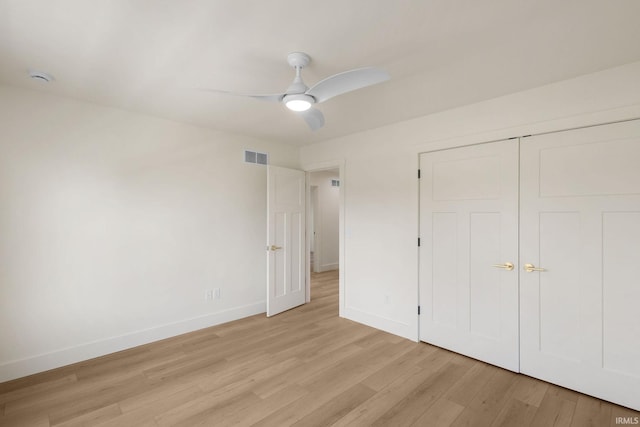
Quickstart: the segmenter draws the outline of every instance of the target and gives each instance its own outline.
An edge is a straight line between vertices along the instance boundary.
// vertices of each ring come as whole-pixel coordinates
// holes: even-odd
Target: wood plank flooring
[[[0,384],[0,426],[277,426],[574,426],[615,426],[640,415],[628,409],[480,362],[424,343],[415,343],[338,317],[337,272],[313,274],[311,303],[269,319],[262,315],[255,316],[13,381]]]

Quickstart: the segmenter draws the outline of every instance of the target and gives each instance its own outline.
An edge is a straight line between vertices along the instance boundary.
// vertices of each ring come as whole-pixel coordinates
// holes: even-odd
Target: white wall
[[[241,164],[243,148],[269,152],[273,165],[298,167],[297,150],[290,147],[0,85],[0,381],[100,355],[169,336],[264,311],[266,173],[263,167]],[[640,62],[539,88],[305,147],[300,152],[301,167],[312,169],[321,162],[343,163],[341,189],[344,199],[344,293],[340,310],[346,317],[413,339],[417,339],[417,290],[418,182],[416,178],[418,152],[640,116]],[[221,287],[221,301],[204,303],[204,290]]]
[[[415,340],[418,336],[417,304],[418,300],[418,182],[417,177],[418,153],[425,151],[598,123],[640,117],[640,62],[507,96],[308,146],[301,149],[302,168],[325,161],[344,161],[344,173],[341,190],[344,194],[344,233],[345,257],[343,313],[345,317]]]
[[[327,171],[319,171],[310,173],[310,184],[317,187],[317,204],[315,207],[314,224],[316,231],[316,243],[315,247],[314,260],[317,272],[323,272],[338,269],[339,265],[339,187],[333,187],[330,181],[339,179],[339,170],[329,170]]]
[[[292,147],[214,131],[142,115],[0,85],[0,381],[116,351],[128,347],[265,311],[266,167],[242,163],[244,148],[270,153],[271,164],[298,167],[298,150]],[[205,289],[221,288],[221,300],[204,302]]]

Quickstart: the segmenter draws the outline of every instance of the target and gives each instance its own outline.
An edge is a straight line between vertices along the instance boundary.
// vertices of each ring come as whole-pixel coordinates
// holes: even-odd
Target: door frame
[[[310,242],[310,251],[314,253],[315,260],[313,272],[317,272],[318,264],[317,262],[318,258],[319,246],[317,239],[318,232],[317,234],[319,224],[318,219],[319,216],[317,211],[318,207],[318,186],[314,185],[310,185],[310,200],[311,202],[308,207],[310,211],[310,213],[307,218],[313,218],[309,225],[310,232],[308,235]],[[309,173],[308,172],[305,179],[310,180]]]
[[[346,275],[345,238],[345,160],[343,159],[313,163],[305,165],[302,169],[306,174],[306,200],[307,206],[310,206],[311,194],[310,173],[328,170],[338,169],[339,173],[340,186],[339,197],[339,223],[338,227],[339,233],[339,316],[344,318],[345,298],[345,279]],[[310,239],[307,237],[305,252],[306,284],[306,303],[310,302],[311,296],[310,247]],[[312,232],[309,217],[310,213],[308,208],[306,215],[306,236],[310,236]]]

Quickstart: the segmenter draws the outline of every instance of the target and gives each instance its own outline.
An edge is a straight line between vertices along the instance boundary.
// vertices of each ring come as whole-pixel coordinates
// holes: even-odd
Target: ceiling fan
[[[324,117],[321,111],[311,107],[313,104],[317,104],[339,95],[389,80],[390,76],[386,71],[373,67],[365,67],[339,73],[326,78],[317,83],[310,88],[302,81],[301,70],[310,63],[311,59],[306,53],[298,52],[288,53],[287,59],[289,64],[295,69],[295,76],[293,81],[284,93],[264,95],[244,94],[218,90],[209,90],[215,92],[250,97],[266,101],[283,103],[286,107],[300,115],[306,122],[311,130],[320,129],[324,124]]]

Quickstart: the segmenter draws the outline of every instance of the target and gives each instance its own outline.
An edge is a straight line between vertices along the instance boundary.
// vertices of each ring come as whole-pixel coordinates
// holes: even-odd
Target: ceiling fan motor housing
[[[288,55],[287,59],[290,66],[294,67],[296,71],[295,77],[292,83],[288,88],[282,102],[291,110],[299,112],[308,110],[316,101],[312,96],[304,93],[310,88],[303,82],[301,75],[301,70],[310,63],[311,59],[309,55],[301,52],[293,52]]]

